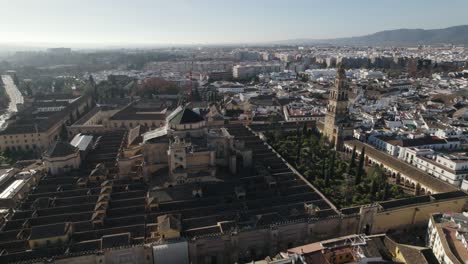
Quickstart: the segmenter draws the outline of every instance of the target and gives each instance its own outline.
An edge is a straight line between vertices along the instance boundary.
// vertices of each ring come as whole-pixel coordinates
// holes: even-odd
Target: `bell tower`
[[[349,87],[346,75],[345,70],[341,64],[338,70],[334,85],[330,90],[329,101],[327,106],[327,110],[325,118],[324,129],[324,136],[328,139],[330,143],[334,144],[335,148],[339,149],[342,142],[342,134],[343,127],[347,125],[349,119],[348,114],[348,93]]]

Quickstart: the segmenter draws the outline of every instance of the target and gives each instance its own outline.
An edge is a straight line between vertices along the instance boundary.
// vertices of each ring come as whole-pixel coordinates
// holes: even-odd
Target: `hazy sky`
[[[406,28],[439,28],[464,24],[468,24],[468,0],[305,0],[0,0],[0,43],[89,43],[124,44],[128,43],[159,44],[247,43],[298,38],[329,38],[361,35],[387,29]]]

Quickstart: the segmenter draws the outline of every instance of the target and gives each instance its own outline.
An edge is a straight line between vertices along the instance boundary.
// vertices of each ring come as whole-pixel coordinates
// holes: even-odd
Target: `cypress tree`
[[[355,164],[356,156],[356,146],[354,146],[353,149],[349,165],[348,166],[347,172],[348,174],[352,174],[353,168],[356,167],[356,162]]]
[[[371,182],[371,187],[370,191],[371,197],[373,197],[374,198],[377,191],[377,184],[375,180],[373,178]]]
[[[362,179],[362,175],[364,172],[364,167],[365,151],[365,147],[363,147],[361,151],[360,158],[359,157],[359,162],[356,173],[355,183],[356,185],[360,184],[360,183]]]
[[[415,196],[419,196],[420,195],[421,187],[421,186],[418,182],[415,187]]]
[[[326,161],[325,157],[322,161],[322,178],[325,179],[326,177]]]
[[[335,166],[336,152],[333,151],[333,152],[329,168],[328,178],[333,178],[334,176],[335,170]]]
[[[299,126],[297,129],[297,134],[298,140],[297,139],[296,159],[296,163],[298,166],[301,161],[301,157],[302,141],[302,137],[300,133],[299,132]]]
[[[308,132],[307,125],[305,122],[303,125],[302,131],[302,135],[305,136],[307,135],[307,130]]]
[[[382,200],[384,200],[384,201],[388,199],[389,189],[389,185],[386,181],[384,185],[384,190]]]

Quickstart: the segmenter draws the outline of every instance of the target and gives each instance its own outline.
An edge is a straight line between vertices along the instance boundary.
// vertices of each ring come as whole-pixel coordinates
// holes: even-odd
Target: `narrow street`
[[[1,76],[3,83],[4,83],[6,92],[10,99],[9,107],[8,108],[4,114],[0,115],[0,130],[4,128],[6,120],[10,117],[13,112],[17,112],[18,111],[17,106],[17,104],[22,104],[24,103],[24,99],[21,93],[18,89],[16,85],[15,85],[11,76],[7,75],[3,75]]]

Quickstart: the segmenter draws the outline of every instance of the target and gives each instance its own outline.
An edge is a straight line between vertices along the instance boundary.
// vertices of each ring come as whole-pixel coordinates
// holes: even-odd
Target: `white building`
[[[279,72],[282,70],[282,66],[279,64],[255,64],[253,65],[237,65],[233,67],[233,77],[237,79],[245,79],[252,78],[256,76],[261,73]]]
[[[318,107],[314,107],[301,103],[298,102],[294,102],[287,105],[283,106],[283,113],[286,121],[290,122],[305,121],[322,121],[325,119],[325,115],[322,113]]]
[[[218,81],[213,83],[213,86],[216,87],[216,88],[219,93],[243,93],[245,88],[244,85],[243,85],[239,83],[220,81]]]
[[[433,214],[430,219],[428,225],[427,246],[431,248],[439,263],[450,264],[460,264],[468,262],[468,245],[467,241],[468,237],[468,214],[466,213],[440,214]]]
[[[464,180],[468,178],[468,156],[438,154],[433,150],[429,149],[407,148],[404,160],[409,163],[433,176],[458,187],[461,187]]]
[[[422,149],[432,149],[436,150],[441,149],[445,149],[450,150],[459,148],[461,144],[459,140],[450,140],[439,138],[434,136],[430,137],[412,138],[398,138],[393,136],[377,135],[371,135],[369,138],[368,143],[372,145],[376,148],[401,159],[405,159],[406,155],[406,150],[409,148],[416,147]]]

